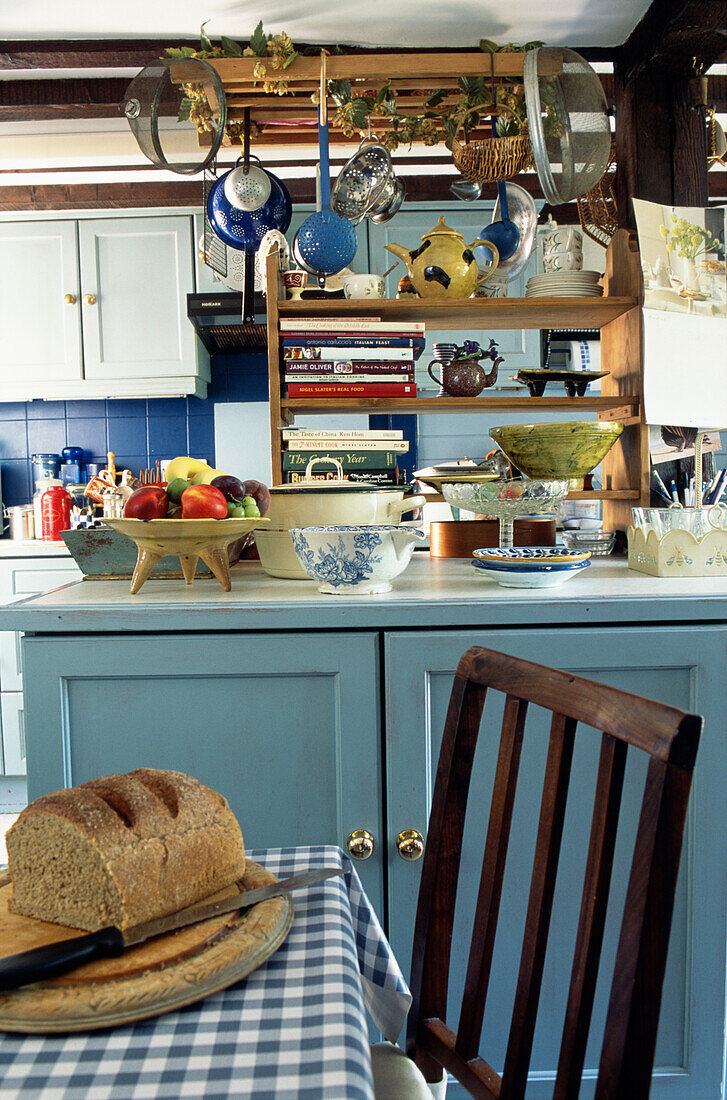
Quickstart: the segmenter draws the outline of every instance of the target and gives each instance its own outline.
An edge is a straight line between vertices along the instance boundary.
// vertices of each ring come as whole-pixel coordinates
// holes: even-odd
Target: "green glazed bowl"
[[[624,430],[621,422],[573,421],[495,427],[490,430],[491,437],[515,466],[526,476],[539,479],[567,479],[571,490],[583,489],[583,478],[599,464]]]

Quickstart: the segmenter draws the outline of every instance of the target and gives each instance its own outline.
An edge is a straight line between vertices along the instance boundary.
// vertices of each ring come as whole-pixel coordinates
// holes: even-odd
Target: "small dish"
[[[531,568],[535,565],[548,564],[575,564],[590,557],[590,550],[574,550],[551,546],[549,547],[498,547],[477,549],[473,551],[473,557],[486,563],[503,563],[520,567]]]
[[[615,544],[615,532],[611,531],[575,530],[567,530],[562,533],[565,546],[574,551],[588,551],[593,556],[608,556],[612,551]]]
[[[482,562],[475,561],[471,563],[475,570],[482,575],[488,576],[500,585],[505,587],[528,588],[548,588],[561,585],[571,577],[589,567],[591,562],[587,560],[571,565],[559,565],[553,564],[542,566],[536,569],[527,570],[498,563],[486,564]]]

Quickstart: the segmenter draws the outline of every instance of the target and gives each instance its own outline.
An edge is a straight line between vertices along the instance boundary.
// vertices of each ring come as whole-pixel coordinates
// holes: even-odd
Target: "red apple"
[[[182,518],[190,519],[219,519],[227,517],[227,501],[223,492],[214,486],[201,484],[191,486],[183,492],[181,500],[182,510]]]
[[[147,520],[162,518],[166,516],[169,504],[169,499],[165,491],[161,486],[147,485],[135,490],[127,500],[124,510],[124,517]]]

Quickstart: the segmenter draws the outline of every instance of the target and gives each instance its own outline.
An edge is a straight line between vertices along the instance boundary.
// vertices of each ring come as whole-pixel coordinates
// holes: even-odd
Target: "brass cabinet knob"
[[[374,850],[374,838],[372,834],[365,829],[356,829],[351,832],[347,839],[347,849],[350,855],[354,858],[361,861],[370,858]]]
[[[64,301],[66,304],[75,305],[77,300],[76,295],[74,294],[68,293],[64,295]]]
[[[396,842],[398,852],[401,858],[407,861],[416,861],[422,857],[424,850],[424,839],[421,833],[413,829],[405,829],[400,832],[397,837]]]
[[[96,305],[96,296],[92,294],[85,294],[84,297],[84,301],[90,306]]]

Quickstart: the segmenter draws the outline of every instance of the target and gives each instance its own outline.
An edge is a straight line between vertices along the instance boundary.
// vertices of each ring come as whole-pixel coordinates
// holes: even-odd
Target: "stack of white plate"
[[[581,297],[602,296],[603,290],[598,281],[600,273],[593,271],[557,271],[559,272],[544,273],[533,276],[528,280],[526,288],[526,297],[552,297],[575,296]]]

